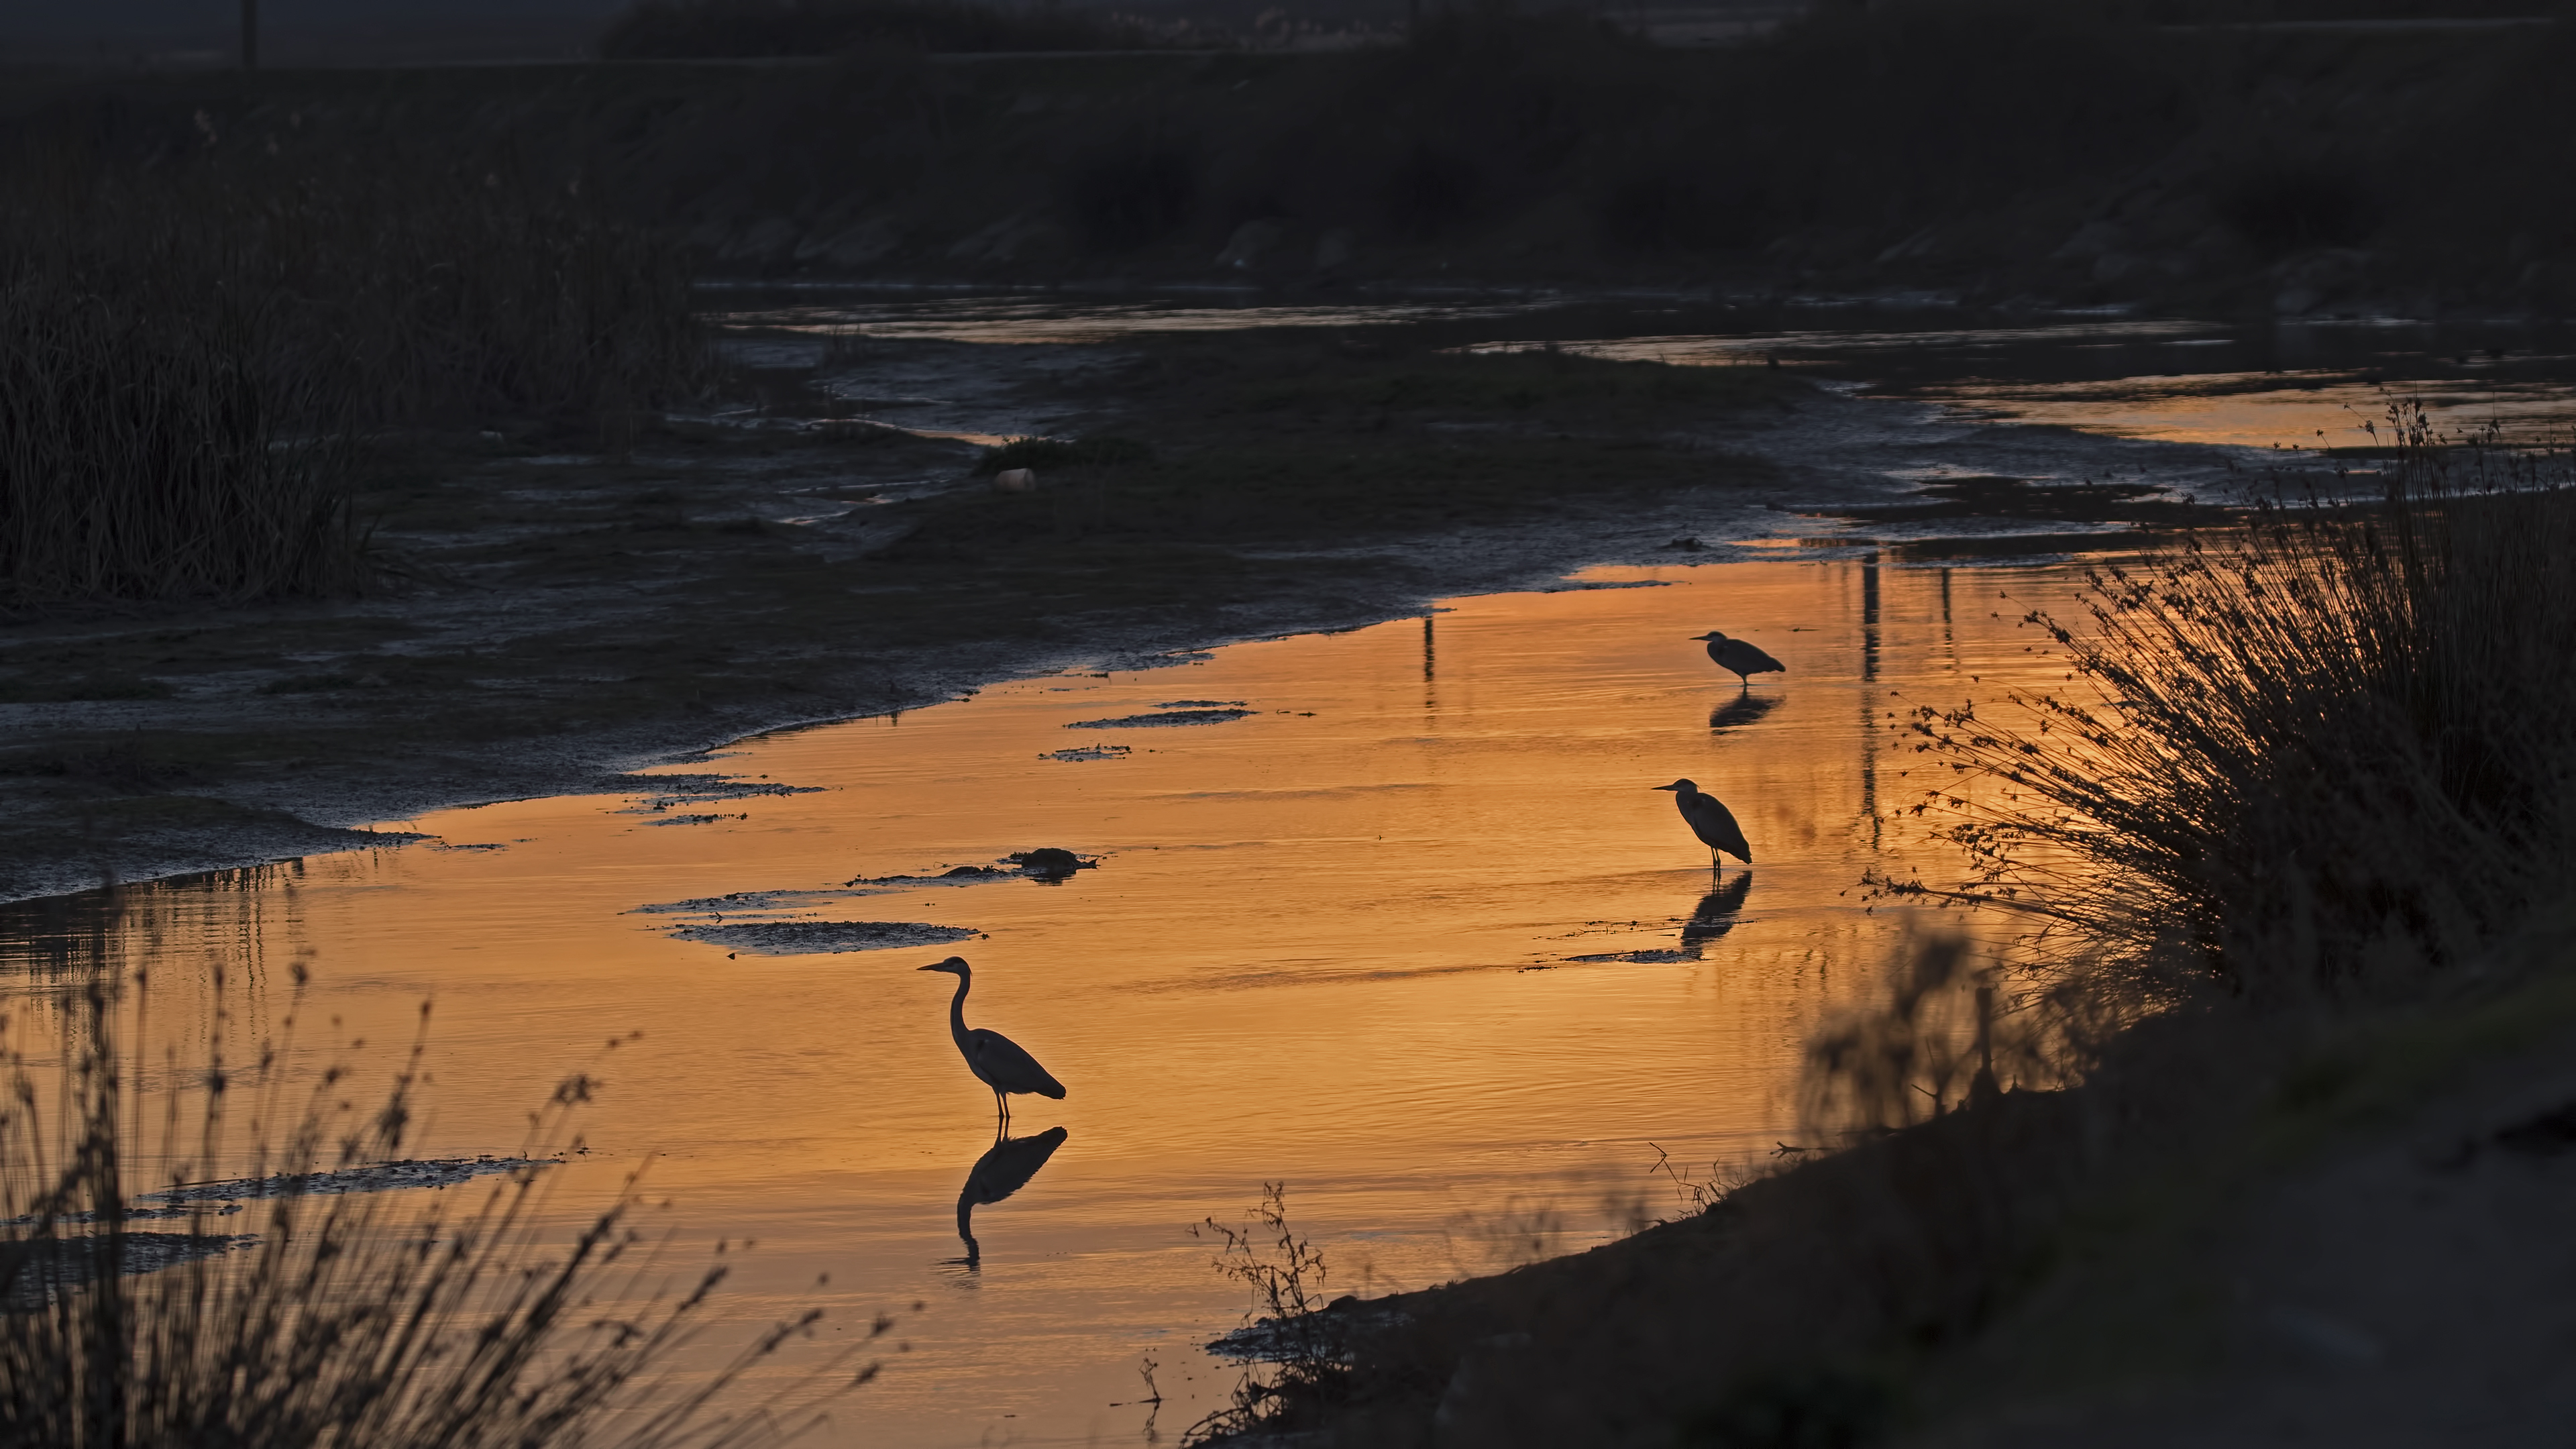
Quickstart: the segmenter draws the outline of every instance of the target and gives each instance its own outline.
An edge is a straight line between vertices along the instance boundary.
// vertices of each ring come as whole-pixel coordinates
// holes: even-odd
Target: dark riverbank
[[[2572,43],[2563,24],[2438,32],[2180,30],[2053,7],[1916,5],[1808,20],[1741,47],[1658,50],[1572,17],[1451,18],[1406,46],[1342,54],[1138,54],[949,58],[886,49],[797,66],[646,63],[489,69],[21,79],[10,124],[61,145],[173,162],[214,149],[336,147],[407,166],[532,168],[610,190],[626,213],[684,233],[706,275],[1060,286],[1199,281],[1298,289],[1383,285],[1634,287],[1741,297],[1932,292],[1975,303],[2279,313],[2558,314],[2576,306],[2576,216],[2562,186],[2572,144],[2549,104]]]
[[[1740,1449],[1897,1444],[1942,1449],[2030,1445],[2553,1444],[2565,1425],[2568,1389],[2540,1346],[2566,1331],[2569,1253],[2556,1216],[2570,1177],[2571,958],[2564,929],[2550,926],[2500,954],[2486,983],[2425,1006],[2277,1029],[2219,1015],[2173,1020],[2125,1045],[2097,1079],[2072,1092],[2011,1092],[1736,1189],[1714,1208],[1576,1256],[1402,1296],[1336,1304],[1286,1342],[1346,1358],[1245,1442],[1365,1449],[1586,1444]]]

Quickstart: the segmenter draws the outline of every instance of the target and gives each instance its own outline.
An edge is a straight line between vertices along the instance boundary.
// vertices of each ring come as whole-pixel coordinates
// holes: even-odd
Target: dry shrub
[[[1201,1444],[1261,1429],[1291,1411],[1332,1403],[1344,1396],[1353,1373],[1342,1321],[1323,1315],[1328,1267],[1321,1252],[1287,1221],[1284,1183],[1268,1183],[1260,1206],[1248,1211],[1240,1229],[1209,1218],[1200,1226],[1221,1245],[1216,1270],[1251,1289],[1255,1307],[1246,1319],[1252,1354],[1267,1363],[1266,1370],[1244,1374],[1226,1407],[1213,1411],[1183,1434],[1184,1445]]]
[[[375,1111],[353,1112],[345,1069],[324,1071],[300,1108],[291,1101],[281,1066],[292,1036],[243,1067],[214,1054],[193,1072],[168,1071],[202,1093],[193,1119],[173,1090],[155,1143],[146,1129],[146,1063],[120,1050],[128,1029],[140,1039],[141,1000],[92,983],[64,989],[60,1058],[42,1062],[11,1042],[0,1062],[0,1441],[81,1449],[278,1449],[328,1445],[414,1446],[725,1445],[777,1442],[816,1422],[823,1403],[874,1375],[850,1352],[831,1357],[782,1398],[736,1408],[725,1393],[749,1369],[810,1330],[818,1311],[772,1327],[718,1373],[689,1384],[661,1371],[692,1336],[725,1270],[721,1260],[677,1296],[660,1289],[652,1244],[634,1227],[631,1190],[565,1243],[541,1229],[547,1171],[524,1161],[487,1188],[417,1194],[343,1189],[331,1174],[403,1159],[422,1081],[418,1045]],[[537,1120],[541,1137],[591,1094],[592,1081],[572,1077]],[[171,1189],[246,1165],[248,1192]],[[237,1143],[227,1116],[243,1098],[251,1121]],[[239,1218],[217,1196],[257,1198]]]
[[[2012,694],[2001,709],[1921,707],[1905,725],[1914,746],[1956,774],[1916,809],[1948,820],[1939,833],[1964,851],[1972,868],[1955,890],[1883,881],[1890,891],[2001,908],[2028,920],[2061,975],[2074,966],[2141,1011],[2173,1005],[2205,986],[2271,1005],[2416,989],[2510,930],[2565,877],[2576,833],[2576,676],[2563,657],[2576,628],[2576,589],[2563,564],[2576,544],[2576,504],[2563,455],[2506,452],[2491,440],[2436,437],[2418,411],[2399,409],[2383,495],[2364,505],[2281,501],[2259,509],[2240,531],[2091,574],[2088,630],[2032,612],[2068,662],[2067,692]]]

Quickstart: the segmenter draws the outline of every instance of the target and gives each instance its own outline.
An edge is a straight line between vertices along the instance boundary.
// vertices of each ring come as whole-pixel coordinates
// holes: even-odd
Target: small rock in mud
[[[1006,856],[1030,875],[1061,878],[1081,869],[1097,868],[1098,860],[1079,857],[1066,849],[1048,847]]]
[[[806,920],[693,925],[672,930],[672,937],[728,947],[736,951],[765,955],[825,954],[939,944],[975,938],[979,934],[969,929],[914,922],[846,922]]]
[[[1132,747],[1121,745],[1099,745],[1072,748],[1043,753],[1038,758],[1070,762],[1122,758],[1133,754]]]

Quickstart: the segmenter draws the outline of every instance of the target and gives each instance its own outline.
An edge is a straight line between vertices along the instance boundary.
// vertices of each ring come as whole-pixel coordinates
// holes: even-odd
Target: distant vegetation
[[[1089,11],[1045,4],[1004,8],[959,0],[644,0],[612,23],[599,42],[600,55],[613,59],[669,59],[835,55],[865,46],[897,46],[932,52],[1040,52],[1138,48],[1154,43],[1138,26]]]
[[[829,58],[795,67],[622,67],[408,75],[366,84],[322,73],[265,79],[255,92],[213,77],[120,86],[116,140],[184,150],[199,109],[229,139],[256,115],[304,114],[328,124],[263,132],[288,153],[397,138],[407,153],[441,147],[587,177],[620,216],[682,235],[699,266],[731,275],[1092,279],[1224,276],[1278,284],[1442,280],[1723,286],[1729,292],[1938,289],[1976,301],[2122,302],[2307,312],[2361,299],[2418,312],[2457,303],[2553,308],[2576,302],[2576,199],[2526,179],[2576,168],[2576,144],[2549,101],[2576,48],[2569,25],[2377,36],[2171,27],[2309,16],[2303,1],[1923,0],[1820,9],[1758,40],[1708,49],[1654,46],[1607,14],[1432,6],[1401,40],[1327,53],[1161,51],[1094,11],[937,4],[677,0],[629,11],[601,41],[611,56]],[[946,64],[932,51],[1138,51]]]
[[[534,178],[502,161],[421,149],[360,155],[275,154],[254,134],[230,138],[203,111],[176,146],[137,157],[61,131],[18,136],[0,211],[0,605],[187,597],[238,598],[345,591],[365,581],[364,529],[349,500],[363,439],[375,428],[508,417],[576,418],[614,433],[709,376],[709,353],[687,310],[687,271],[675,246],[609,213],[571,184]]]

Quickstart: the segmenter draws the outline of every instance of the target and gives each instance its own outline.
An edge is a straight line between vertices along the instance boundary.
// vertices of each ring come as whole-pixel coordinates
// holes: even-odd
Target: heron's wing
[[[977,1075],[1001,1092],[1035,1094],[1059,1100],[1066,1096],[1066,1089],[1027,1052],[1005,1036],[989,1030],[977,1029],[968,1033],[967,1049]]]
[[[1755,646],[1744,646],[1752,661],[1748,672],[1785,672],[1785,665]]]
[[[1700,792],[1685,804],[1686,819],[1700,839],[1714,849],[1725,851],[1750,864],[1751,860],[1749,844],[1731,812],[1713,796]]]

